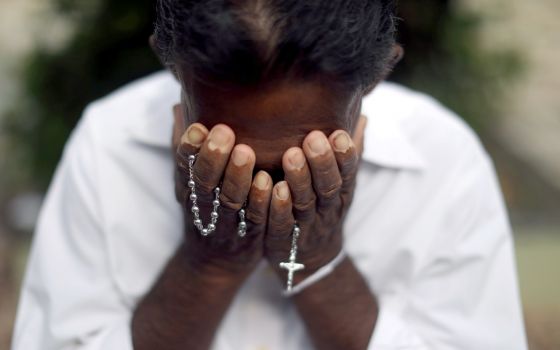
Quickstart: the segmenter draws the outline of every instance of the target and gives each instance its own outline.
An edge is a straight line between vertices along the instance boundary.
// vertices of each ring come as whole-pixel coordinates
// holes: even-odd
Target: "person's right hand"
[[[173,149],[176,150],[176,196],[183,208],[185,224],[185,247],[188,261],[199,271],[232,274],[249,274],[263,257],[263,239],[266,228],[267,219],[273,184],[271,177],[264,171],[257,173],[253,180],[252,174],[255,164],[255,153],[249,146],[241,144],[235,146],[235,134],[228,126],[221,124],[214,126],[210,132],[205,126],[199,123],[193,123],[185,130],[182,108],[178,105],[174,109]],[[198,154],[194,166],[195,189],[201,219],[205,228],[210,221],[215,187],[221,187],[219,214],[216,230],[204,238],[193,224],[192,203],[190,199],[188,156]],[[239,220],[238,212],[246,204],[247,235],[240,237],[237,232]]]

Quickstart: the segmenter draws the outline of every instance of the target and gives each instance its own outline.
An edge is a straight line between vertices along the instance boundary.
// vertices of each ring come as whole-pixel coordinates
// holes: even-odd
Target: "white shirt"
[[[439,349],[507,350],[527,349],[516,276],[511,233],[504,205],[491,161],[474,134],[461,120],[429,97],[390,83],[383,83],[363,100],[363,113],[369,116],[363,163],[359,173],[356,195],[345,224],[345,249],[379,300],[380,314],[369,345],[370,350]],[[78,349],[83,350],[132,350],[130,320],[136,304],[149,290],[183,238],[181,208],[174,198],[173,161],[170,144],[172,127],[172,105],[179,100],[180,86],[168,73],[159,73],[132,84],[89,106],[67,145],[49,190],[36,231],[22,291],[12,350]],[[291,301],[281,296],[283,284],[263,262],[240,290],[220,325],[213,346],[213,350],[311,349],[311,342]]]

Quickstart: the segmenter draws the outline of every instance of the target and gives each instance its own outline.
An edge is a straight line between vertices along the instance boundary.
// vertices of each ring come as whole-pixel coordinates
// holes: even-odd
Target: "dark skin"
[[[176,152],[176,195],[185,212],[185,242],[177,251],[154,286],[135,311],[132,323],[133,344],[136,350],[169,349],[207,349],[211,346],[216,330],[236,293],[261,260],[266,259],[282,281],[286,281],[286,271],[279,268],[279,263],[288,259],[290,249],[292,224],[296,219],[302,230],[297,261],[306,265],[305,270],[297,272],[294,280],[296,284],[333,259],[342,249],[344,217],[352,200],[361,152],[366,119],[360,115],[362,92],[341,94],[319,79],[305,82],[289,80],[271,82],[255,88],[232,88],[211,86],[193,80],[186,70],[177,69],[177,75],[183,86],[183,102],[174,108],[175,121],[173,147]],[[376,298],[350,258],[346,259],[330,274],[292,298],[317,349],[366,349],[375,325],[378,311]],[[188,197],[186,157],[197,153],[194,172],[202,218],[209,218],[214,188],[222,183],[220,218],[215,232],[210,237],[201,237],[192,223],[191,204]],[[246,201],[248,231],[244,239],[237,236],[237,213]],[[400,56],[401,50],[396,48],[396,56]]]

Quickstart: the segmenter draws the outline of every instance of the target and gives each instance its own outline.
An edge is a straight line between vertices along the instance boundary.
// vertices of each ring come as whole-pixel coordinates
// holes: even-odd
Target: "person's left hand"
[[[294,274],[294,285],[335,258],[341,250],[343,241],[342,228],[347,211],[352,201],[358,168],[363,148],[363,135],[367,120],[364,116],[361,116],[352,139],[345,130],[336,130],[327,138],[325,134],[319,131],[313,131],[305,138],[302,148],[297,147],[291,148],[283,154],[283,167],[285,174],[285,181],[277,183],[274,187],[269,213],[268,227],[265,237],[265,255],[274,270],[284,278],[288,272],[279,268],[280,262],[287,262],[290,254],[293,224],[296,220],[302,232],[296,244],[298,245],[297,262],[305,265],[305,269]]]

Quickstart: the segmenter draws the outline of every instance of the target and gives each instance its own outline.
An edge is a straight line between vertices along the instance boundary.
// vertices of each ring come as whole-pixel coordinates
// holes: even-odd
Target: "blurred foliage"
[[[8,114],[6,129],[14,144],[12,156],[19,167],[25,164],[30,168],[18,171],[16,181],[39,190],[46,188],[60,156],[65,142],[87,103],[101,97],[123,84],[161,68],[158,61],[148,48],[148,38],[152,31],[154,4],[153,0],[121,0],[117,1],[97,0],[53,0],[56,4],[56,10],[76,23],[76,30],[68,42],[60,49],[54,52],[45,47],[39,47],[31,53],[24,65],[23,82],[25,95],[15,108]]]
[[[418,90],[427,92],[459,114],[478,132],[484,132],[491,122],[499,116],[504,94],[510,86],[524,69],[524,60],[517,51],[505,49],[490,51],[481,47],[478,30],[482,24],[482,14],[468,13],[459,6],[460,1],[444,0],[399,0],[400,16],[402,20],[399,30],[399,41],[405,49],[405,57],[394,72],[391,79]]]
[[[64,143],[86,104],[106,94],[125,83],[162,68],[146,44],[153,27],[154,0],[50,0],[55,2],[57,11],[76,23],[76,30],[62,48],[55,51],[39,47],[28,58],[24,65],[23,80],[25,96],[10,113],[6,130],[12,138],[14,163],[19,165],[16,171],[17,183],[40,190],[46,188],[61,153]],[[484,52],[477,44],[477,28],[480,22],[477,16],[456,10],[453,0],[401,0],[399,5],[401,18],[399,39],[405,48],[406,56],[394,73],[391,79],[430,93],[460,114],[477,129],[484,128],[486,121],[498,114],[500,92],[504,85],[520,68],[518,56],[511,52]],[[20,168],[23,163],[28,168]]]

